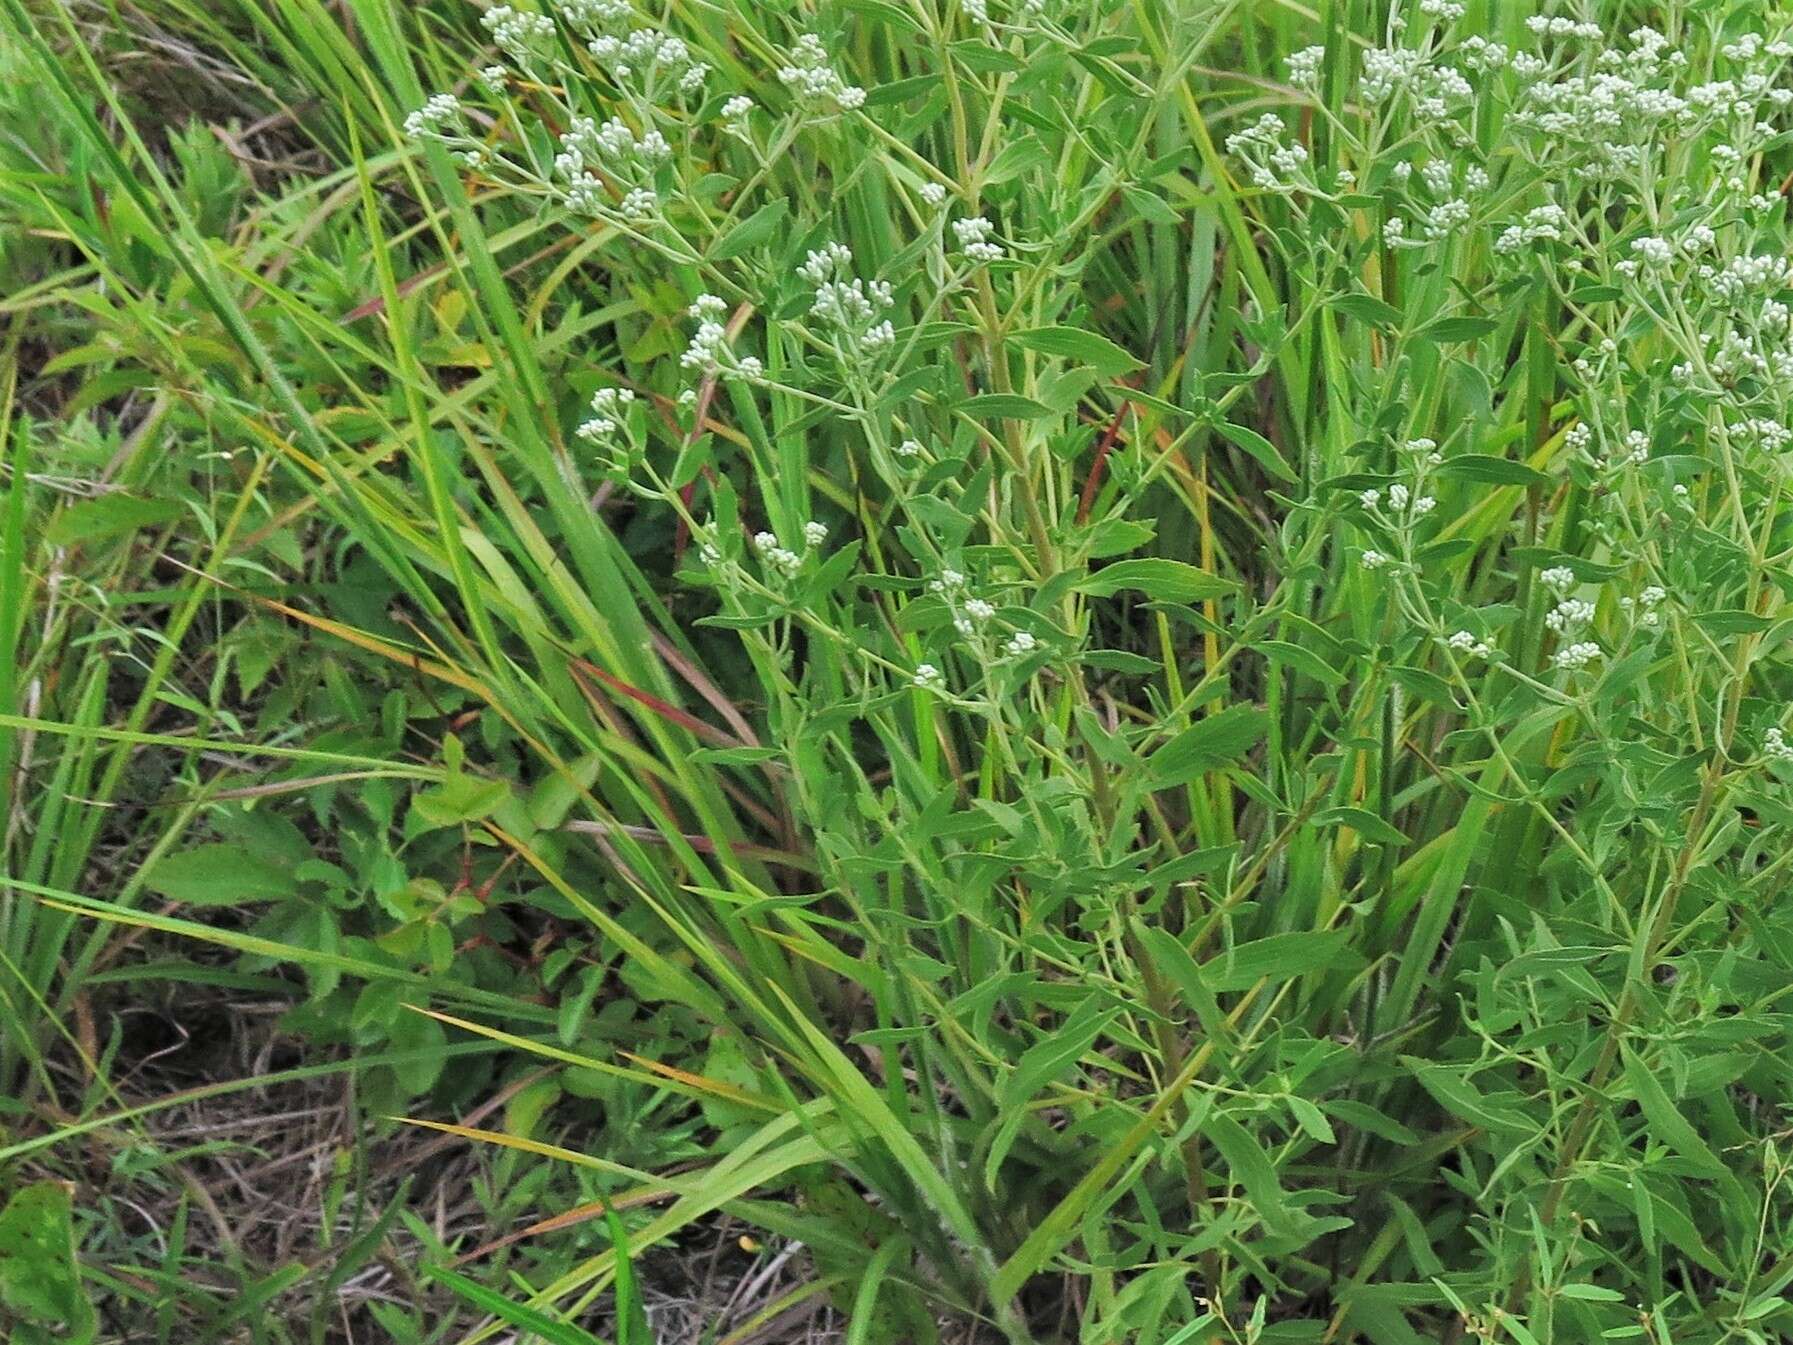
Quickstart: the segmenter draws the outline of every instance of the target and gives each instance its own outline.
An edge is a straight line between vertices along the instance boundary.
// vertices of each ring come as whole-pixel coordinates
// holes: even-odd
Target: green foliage
[[[57,1182],[41,1182],[17,1191],[0,1211],[0,1324],[9,1326],[8,1339],[20,1345],[45,1345],[57,1341],[86,1345],[95,1339],[97,1324],[94,1310],[82,1287],[76,1266],[69,1188]]]
[[[970,1321],[1013,1341],[1772,1341],[1793,1331],[1784,992],[1793,964],[1786,886],[1790,337],[1783,37],[1759,4],[1598,5],[1533,26],[1531,5],[1196,4],[666,4],[650,15],[590,1],[530,10],[273,0],[150,4],[148,16],[243,73],[318,174],[254,178],[195,125],[158,133],[109,51],[13,0],[2,11],[53,122],[29,156],[7,138],[0,205],[33,242],[3,255],[28,281],[11,302],[1,623],[20,654],[0,685],[8,818],[0,909],[0,1078],[84,1130],[117,1101],[50,1068],[91,981],[136,937],[205,941],[291,989],[290,1029],[352,1060],[370,1113],[408,1112],[489,1146],[494,1218],[603,1210],[536,1261],[427,1272],[464,1307],[545,1340],[646,1339],[642,1275],[720,1212],[806,1254],[851,1342],[923,1341]],[[385,1307],[382,1330],[422,1340],[424,1312]],[[501,1120],[445,1123],[505,1089]]]

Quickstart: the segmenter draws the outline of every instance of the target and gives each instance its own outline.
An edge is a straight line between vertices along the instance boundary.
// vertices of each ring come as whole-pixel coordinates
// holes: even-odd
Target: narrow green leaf
[[[1345,826],[1357,832],[1364,840],[1375,843],[1396,846],[1409,845],[1409,838],[1385,820],[1363,808],[1343,806],[1317,812],[1311,820],[1315,826]]]
[[[1450,458],[1436,469],[1436,476],[1446,480],[1457,480],[1500,485],[1539,486],[1548,484],[1551,478],[1527,465],[1481,453],[1469,453]]]
[[[1492,318],[1470,316],[1452,316],[1437,319],[1419,329],[1417,335],[1426,340],[1440,343],[1472,340],[1495,330],[1496,324]]]
[[[1092,367],[1105,376],[1113,376],[1140,367],[1142,362],[1111,340],[1093,332],[1065,326],[1051,326],[1017,332],[1012,339],[1023,348],[1040,353],[1074,360]]]
[[[1286,1100],[1300,1128],[1312,1138],[1324,1144],[1336,1144],[1336,1134],[1322,1111],[1313,1103],[1303,1098],[1291,1095]]]
[[[1123,589],[1137,590],[1155,601],[1186,603],[1222,596],[1235,590],[1233,583],[1187,563],[1168,559],[1144,558],[1116,562],[1105,566],[1077,584],[1076,591],[1093,596],[1108,597]]]
[[[1733,635],[1757,633],[1767,629],[1773,624],[1773,619],[1742,610],[1723,609],[1694,613],[1693,620],[1703,629],[1715,635]]]
[[[1534,1128],[1528,1118],[1490,1103],[1460,1069],[1439,1065],[1412,1057],[1402,1057],[1402,1062],[1429,1093],[1452,1114],[1471,1124],[1493,1132],[1526,1132]]]
[[[1209,1117],[1203,1128],[1203,1134],[1223,1156],[1234,1180],[1242,1186],[1265,1224],[1275,1230],[1280,1230],[1290,1222],[1290,1211],[1273,1165],[1258,1141],[1242,1126],[1226,1114],[1217,1112]]]
[[[1281,981],[1328,968],[1343,958],[1347,951],[1348,930],[1333,930],[1321,932],[1293,932],[1274,935],[1237,945],[1204,963],[1201,969],[1204,982],[1216,993],[1248,989],[1261,980]]]
[[[726,260],[736,257],[753,248],[774,240],[788,212],[788,204],[784,197],[777,197],[745,219],[733,226],[712,248],[710,254],[712,260]]]
[[[956,408],[968,416],[983,419],[1032,419],[1051,414],[1050,408],[1031,398],[1015,394],[989,393],[970,397],[959,403]]]
[[[1220,421],[1214,427],[1217,433],[1253,458],[1268,472],[1286,482],[1294,482],[1299,479],[1298,475],[1271,442],[1258,432],[1230,422]]]
[[[1624,1076],[1648,1123],[1650,1134],[1707,1174],[1713,1176],[1727,1175],[1726,1167],[1674,1104],[1655,1075],[1629,1047],[1622,1048]]]
[[[1292,669],[1331,687],[1341,687],[1346,681],[1345,675],[1329,663],[1318,653],[1304,646],[1281,640],[1258,640],[1250,646],[1273,664]]]
[[[1158,749],[1148,760],[1155,786],[1161,788],[1188,783],[1211,771],[1233,764],[1242,759],[1263,737],[1268,727],[1268,716],[1255,706],[1236,705],[1199,720]]]
[[[1331,297],[1327,302],[1327,306],[1337,309],[1372,326],[1384,329],[1395,329],[1401,324],[1401,313],[1386,302],[1364,293],[1349,293]]]
[[[1119,1009],[1103,1006],[1102,997],[1092,995],[1080,1005],[1055,1032],[1029,1047],[1003,1082],[1002,1103],[1005,1109],[1018,1108],[1067,1071],[1083,1056]]]
[[[423,1269],[424,1276],[444,1285],[464,1300],[511,1326],[523,1328],[553,1345],[603,1345],[599,1339],[577,1326],[554,1319],[539,1311],[511,1300],[478,1282],[443,1267],[425,1265]]]
[[[1604,1302],[1621,1302],[1626,1300],[1624,1295],[1612,1289],[1587,1283],[1571,1283],[1558,1286],[1554,1292],[1563,1297],[1585,1301]]]

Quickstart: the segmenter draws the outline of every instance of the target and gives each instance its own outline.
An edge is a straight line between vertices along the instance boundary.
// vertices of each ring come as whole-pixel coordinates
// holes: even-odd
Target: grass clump
[[[668,1322],[650,1268],[720,1225],[781,1268],[799,1243],[808,1274],[769,1305],[698,1329],[729,1340],[803,1313],[857,1341],[1770,1341],[1793,1331],[1785,1146],[1787,681],[1793,271],[1786,259],[1787,25],[1761,4],[956,4],[419,6],[152,5],[145,18],[233,65],[290,123],[292,170],[220,205],[194,138],[146,144],[116,81],[57,25],[7,0],[8,20],[68,123],[67,149],[147,230],[123,247],[14,172],[7,207],[49,209],[65,258],[16,315],[17,351],[78,312],[106,375],[12,436],[6,630],[54,609],[71,556],[93,582],[145,555],[170,559],[174,595],[129,604],[158,653],[126,695],[78,640],[52,650],[87,693],[46,703],[2,686],[12,785],[3,1068],[58,1096],[57,1030],[124,950],[206,941],[291,1006],[286,1027],[354,1071],[362,1105],[485,1143],[519,1199],[483,1201],[492,1229],[452,1234],[393,1204],[416,1273],[376,1320],[399,1338],[647,1339]],[[61,502],[26,455],[133,425],[135,389],[153,392],[172,444],[93,502]],[[92,1068],[72,1128],[113,1104]],[[165,771],[130,802],[120,783],[149,760]],[[79,358],[24,369],[37,396]],[[505,1233],[567,1210],[519,1251]],[[13,1149],[43,1163],[55,1127]]]

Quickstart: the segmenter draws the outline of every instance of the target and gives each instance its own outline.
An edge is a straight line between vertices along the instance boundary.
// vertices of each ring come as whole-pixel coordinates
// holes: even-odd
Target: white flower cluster
[[[1528,211],[1521,222],[1505,229],[1495,242],[1496,250],[1504,254],[1516,253],[1537,242],[1561,242],[1567,237],[1570,223],[1567,213],[1559,205],[1547,204]]]
[[[1771,167],[1793,107],[1792,44],[1755,36],[1727,36],[1720,60],[1706,60],[1703,33],[1678,28],[1673,39],[1648,27],[1610,38],[1591,19],[1597,6],[1562,4],[1558,15],[1533,18],[1517,52],[1476,37],[1457,42],[1428,23],[1392,24],[1388,47],[1364,52],[1351,118],[1365,161],[1352,163],[1368,190],[1392,202],[1380,226],[1386,250],[1433,249],[1483,227],[1504,265],[1545,268],[1586,320],[1566,350],[1582,411],[1563,436],[1575,482],[1593,481],[1586,518],[1599,556],[1656,555],[1660,527],[1664,572],[1708,486],[1677,465],[1721,444],[1746,472],[1777,482],[1793,464],[1793,251],[1785,245],[1778,171]],[[1547,663],[1568,674],[1593,669],[1628,652],[1622,644],[1668,624],[1668,596],[1659,582],[1610,595],[1561,565],[1541,574]],[[1302,217],[1305,196],[1332,190],[1277,118],[1246,120],[1226,144],[1241,181],[1293,197],[1290,229],[1324,227]],[[1424,472],[1403,470],[1396,485],[1359,492],[1357,520],[1373,547],[1352,552],[1364,573],[1415,572],[1415,533],[1431,499]],[[1491,639],[1471,618],[1430,630],[1454,655],[1484,658]],[[1324,48],[1295,51],[1286,64],[1289,84],[1311,95],[1327,67]],[[1447,23],[1458,6],[1450,0],[1391,6]],[[1317,264],[1360,256],[1317,238],[1311,252]],[[1475,108],[1499,108],[1494,122]]]
[[[1735,141],[1711,146],[1707,152],[1713,163],[1732,166],[1729,189],[1741,192],[1747,185],[1740,164],[1774,129],[1762,112],[1793,105],[1793,95],[1770,69],[1750,69],[1730,79],[1683,86],[1677,83],[1688,67],[1686,55],[1657,30],[1645,26],[1630,33],[1628,50],[1617,45],[1592,52],[1559,78],[1550,78],[1552,64],[1535,58],[1512,65],[1529,82],[1512,114],[1512,126],[1542,132],[1545,143],[1534,148],[1539,162],[1602,179],[1619,178],[1665,152],[1670,140],[1721,127]],[[1559,18],[1529,20],[1529,26],[1539,35],[1594,40],[1601,36],[1597,26]],[[1786,45],[1757,40],[1732,44],[1745,62]]]
[[[1660,607],[1666,596],[1666,590],[1659,585],[1649,585],[1644,588],[1635,600],[1629,597],[1620,598],[1620,607],[1636,619],[1642,627],[1653,629],[1661,625]]]
[[[574,214],[637,225],[660,217],[664,197],[681,189],[679,175],[670,169],[674,149],[660,128],[673,126],[657,104],[660,91],[674,88],[683,95],[699,94],[709,70],[683,38],[654,28],[633,28],[629,0],[553,0],[552,15],[501,3],[485,11],[481,22],[505,57],[538,81],[540,96],[554,105],[568,129],[557,138],[550,169],[535,154],[540,128],[519,124],[514,135],[494,137],[495,142],[523,146],[522,154],[507,156],[467,137],[455,123],[459,106],[451,95],[439,94],[405,120],[407,132],[456,146],[463,161],[535,196],[546,195]],[[621,89],[617,113],[601,121],[580,111],[584,101],[572,95],[582,76],[558,54],[560,26],[569,27]],[[476,72],[477,83],[501,101],[511,97],[512,71],[494,63]],[[729,101],[728,115],[743,114],[751,104],[739,99]],[[522,124],[529,109],[512,103],[508,111]]]
[[[754,548],[764,562],[775,570],[787,576],[795,574],[802,564],[802,557],[796,552],[780,545],[775,534],[768,531],[762,531],[754,535]]]
[[[461,114],[461,105],[458,98],[449,93],[438,93],[431,96],[422,107],[409,113],[404,122],[404,133],[411,139],[437,138],[446,139],[444,128],[458,125]]]
[[[1446,640],[1448,647],[1469,657],[1486,660],[1492,658],[1494,651],[1489,644],[1468,630],[1458,630]]]
[[[717,296],[704,293],[688,307],[688,315],[699,320],[699,325],[680,361],[682,367],[712,373],[716,371],[726,339],[726,330],[721,320],[727,304]]]
[[[951,615],[954,630],[965,640],[980,640],[997,616],[996,606],[985,598],[969,593],[967,577],[961,572],[949,567],[941,570],[937,577],[929,582],[928,589],[945,603]],[[1002,653],[1009,657],[1019,657],[1038,649],[1038,639],[1029,632],[1014,629],[1001,646]],[[982,647],[987,652],[989,645]]]
[[[1666,268],[1674,261],[1675,249],[1667,240],[1659,237],[1642,237],[1631,243],[1635,260],[1617,262],[1616,268],[1623,274],[1634,274],[1642,267]]]
[[[1396,91],[1414,82],[1425,63],[1424,53],[1415,49],[1395,47],[1391,48],[1372,48],[1364,53],[1358,91],[1360,97],[1370,103],[1381,103],[1392,97]]]
[[[980,264],[987,264],[999,260],[1004,254],[1001,246],[989,240],[994,228],[989,220],[980,216],[959,219],[953,222],[953,231],[962,250],[969,259]]]
[[[689,306],[687,313],[699,324],[680,360],[681,366],[707,376],[723,373],[753,380],[763,376],[763,365],[758,358],[751,356],[735,356],[727,344],[727,331],[722,319],[727,310],[726,301],[712,294],[702,294]]]
[[[698,552],[700,560],[707,566],[714,568],[720,567],[724,559],[722,551],[714,539],[714,523],[712,519],[704,528],[696,532],[699,542]]]
[[[1546,627],[1559,634],[1569,634],[1580,630],[1590,623],[1595,615],[1595,605],[1585,600],[1574,598],[1563,598],[1545,618]]]
[[[1449,114],[1453,103],[1464,104],[1474,96],[1474,88],[1460,70],[1450,66],[1433,64],[1424,52],[1414,48],[1396,46],[1370,49],[1363,54],[1358,90],[1359,99],[1372,106],[1386,104],[1402,94],[1410,96],[1415,114],[1425,122],[1443,121]]]
[[[1645,464],[1650,458],[1650,439],[1644,431],[1634,429],[1625,432],[1619,445],[1603,457],[1595,453],[1595,436],[1592,427],[1583,421],[1568,429],[1564,437],[1565,447],[1579,459],[1603,471],[1623,470]],[[1591,364],[1583,376],[1591,375]]]
[[[589,170],[588,165],[599,167],[619,184],[626,184],[621,201],[616,208],[623,218],[635,223],[649,218],[659,209],[659,195],[653,184],[656,172],[671,156],[671,147],[659,131],[651,128],[638,135],[620,118],[611,118],[600,124],[590,117],[575,116],[560,140],[560,149],[554,161],[555,171],[567,182],[562,192],[563,203],[576,214],[601,217],[610,210],[610,196],[604,180]]]
[[[1410,474],[1407,480],[1398,480],[1384,488],[1371,488],[1360,491],[1357,496],[1358,503],[1373,522],[1392,534],[1397,545],[1393,556],[1373,547],[1360,553],[1360,563],[1366,571],[1375,572],[1390,567],[1409,572],[1413,567],[1413,549],[1421,523],[1437,508],[1437,499],[1427,490],[1432,471],[1444,461],[1436,440],[1422,436],[1401,441],[1396,447],[1403,460],[1403,468]]]
[[[1460,198],[1453,198],[1433,206],[1426,214],[1424,228],[1426,238],[1436,241],[1450,237],[1469,221],[1471,211],[1468,202]]]
[[[558,0],[558,11],[570,22],[583,28],[590,29],[626,24],[632,17],[633,13],[629,0]]]
[[[1422,518],[1436,507],[1436,499],[1428,494],[1414,497],[1407,486],[1398,482],[1388,487],[1386,493],[1377,489],[1369,489],[1360,493],[1360,502],[1364,508],[1374,514],[1381,514],[1384,498],[1396,516],[1409,516],[1414,519]]]
[[[1422,238],[1409,237],[1407,218],[1395,214],[1384,223],[1384,245],[1392,249],[1416,249],[1446,240],[1459,233],[1473,216],[1469,198],[1484,194],[1492,181],[1486,168],[1475,162],[1462,167],[1459,186],[1458,166],[1464,154],[1460,146],[1450,145],[1447,153],[1435,153],[1417,169],[1418,184],[1431,199],[1430,205],[1415,202]],[[1415,162],[1403,158],[1392,166],[1391,177],[1395,186],[1414,190]]]
[[[944,675],[939,668],[930,663],[920,663],[915,669],[913,683],[917,688],[925,691],[936,692],[944,690],[945,684]]]
[[[675,78],[680,91],[688,95],[698,93],[709,72],[709,65],[695,60],[684,40],[652,28],[633,29],[623,38],[604,33],[588,42],[588,49],[594,57],[619,83],[634,79],[649,87],[663,74]]]
[[[1552,661],[1556,668],[1571,671],[1582,670],[1603,656],[1600,646],[1592,641],[1578,641],[1568,638],[1580,633],[1592,620],[1596,612],[1593,603],[1567,596],[1578,582],[1573,571],[1564,565],[1543,570],[1539,577],[1544,586],[1559,595],[1559,603],[1546,617],[1546,625],[1553,631],[1570,640],[1557,651]]]
[[[1588,667],[1602,656],[1602,651],[1599,645],[1590,641],[1571,643],[1554,654],[1553,665],[1560,669],[1570,671],[1578,671]]]
[[[928,584],[928,590],[942,599],[953,614],[953,625],[961,636],[971,638],[980,626],[994,615],[994,607],[983,598],[965,596],[967,581],[966,576],[956,569],[946,568]]]
[[[1721,268],[1700,272],[1700,278],[1713,297],[1737,306],[1751,305],[1759,296],[1793,288],[1793,259],[1783,256],[1735,256]]]
[[[1295,52],[1287,58],[1286,66],[1290,83],[1301,89],[1317,89],[1326,48],[1321,45],[1313,45]]]
[[[1291,192],[1304,185],[1309,157],[1307,149],[1299,143],[1285,143],[1283,138],[1286,128],[1282,119],[1273,113],[1265,113],[1252,126],[1228,136],[1226,143],[1227,152],[1243,162],[1254,185],[1262,189],[1282,193]]]
[[[744,138],[749,134],[748,119],[754,107],[753,99],[744,95],[735,95],[726,101],[721,110],[723,129],[728,133]]]
[[[1530,32],[1541,37],[1576,38],[1597,42],[1604,36],[1603,31],[1598,24],[1577,21],[1561,16],[1550,17],[1538,15],[1529,17],[1526,21],[1526,26]]]
[[[1449,161],[1439,157],[1428,161],[1421,170],[1422,182],[1435,196],[1446,197],[1453,195],[1456,178],[1455,166]],[[1479,164],[1471,164],[1465,168],[1462,175],[1463,191],[1471,195],[1478,194],[1486,190],[1490,182],[1488,171]],[[1403,171],[1400,175],[1403,180],[1410,174],[1412,164],[1404,162],[1399,166]]]
[[[1759,34],[1747,33],[1720,48],[1721,54],[1728,60],[1736,62],[1748,62],[1753,60],[1763,51],[1779,60],[1793,54],[1793,45],[1784,40],[1768,42]]]
[[[878,280],[867,282],[849,274],[853,255],[848,247],[835,241],[808,253],[798,273],[816,289],[810,314],[827,322],[867,352],[885,351],[895,343],[893,324],[880,316],[893,303],[893,290],[889,282]]]
[[[575,177],[588,163],[600,165],[619,175],[641,169],[652,170],[671,157],[671,147],[659,131],[650,128],[637,137],[631,128],[619,118],[610,118],[600,124],[590,117],[576,116],[560,140],[561,149],[555,160],[556,169],[569,178]]]
[[[628,389],[604,387],[594,393],[590,404],[593,415],[578,426],[575,432],[579,438],[588,442],[597,443],[612,441],[623,428],[627,408],[635,401],[635,393]]]
[[[772,571],[786,578],[794,576],[801,568],[806,554],[782,546],[775,534],[769,531],[760,531],[753,536],[752,545],[762,562]],[[826,542],[829,532],[825,524],[812,520],[802,526],[806,549],[818,548]]]
[[[1753,257],[1735,259],[1719,272],[1702,265],[1698,274],[1718,301],[1712,306],[1720,330],[1707,349],[1707,364],[1714,375],[1734,386],[1747,378],[1774,379],[1783,385],[1793,381],[1793,306],[1774,296],[1793,284],[1783,260]],[[1780,403],[1771,407],[1776,416],[1783,414]]]
[[[1786,741],[1783,730],[1777,726],[1769,728],[1764,735],[1762,746],[1763,754],[1771,760],[1782,762],[1793,761],[1793,745]]]
[[[1778,421],[1762,417],[1752,417],[1727,425],[1727,432],[1740,442],[1768,453],[1777,453],[1785,451],[1793,444],[1793,430]]]
[[[1490,42],[1478,35],[1471,35],[1463,40],[1460,48],[1466,65],[1471,69],[1483,72],[1497,71],[1506,67],[1509,63],[1510,55],[1508,48],[1502,44]]]
[[[863,88],[846,84],[829,63],[826,51],[819,38],[812,34],[804,34],[798,40],[792,54],[791,62],[778,71],[779,80],[803,99],[811,103],[832,103],[838,110],[849,111],[862,107],[866,96]]]
[[[988,0],[961,0],[961,8],[969,20],[987,30],[993,30],[1005,27],[1025,27],[1040,19],[1046,8],[1046,0],[1022,0],[1014,7],[1013,24],[1001,24],[991,18]]]
[[[546,15],[517,9],[509,5],[497,5],[486,11],[480,20],[500,50],[520,63],[526,63],[536,55],[541,47],[553,40],[555,33],[553,20]]]

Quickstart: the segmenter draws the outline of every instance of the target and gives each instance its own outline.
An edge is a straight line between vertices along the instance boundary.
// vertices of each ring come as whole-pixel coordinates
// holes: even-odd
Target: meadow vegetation
[[[491,7],[465,0],[0,0],[0,708],[0,1318],[16,1343],[426,1342],[1209,1345],[1464,1342],[1762,1345],[1793,1336],[1793,907],[1790,890],[1793,488],[1793,16],[1766,0],[547,0]]]

